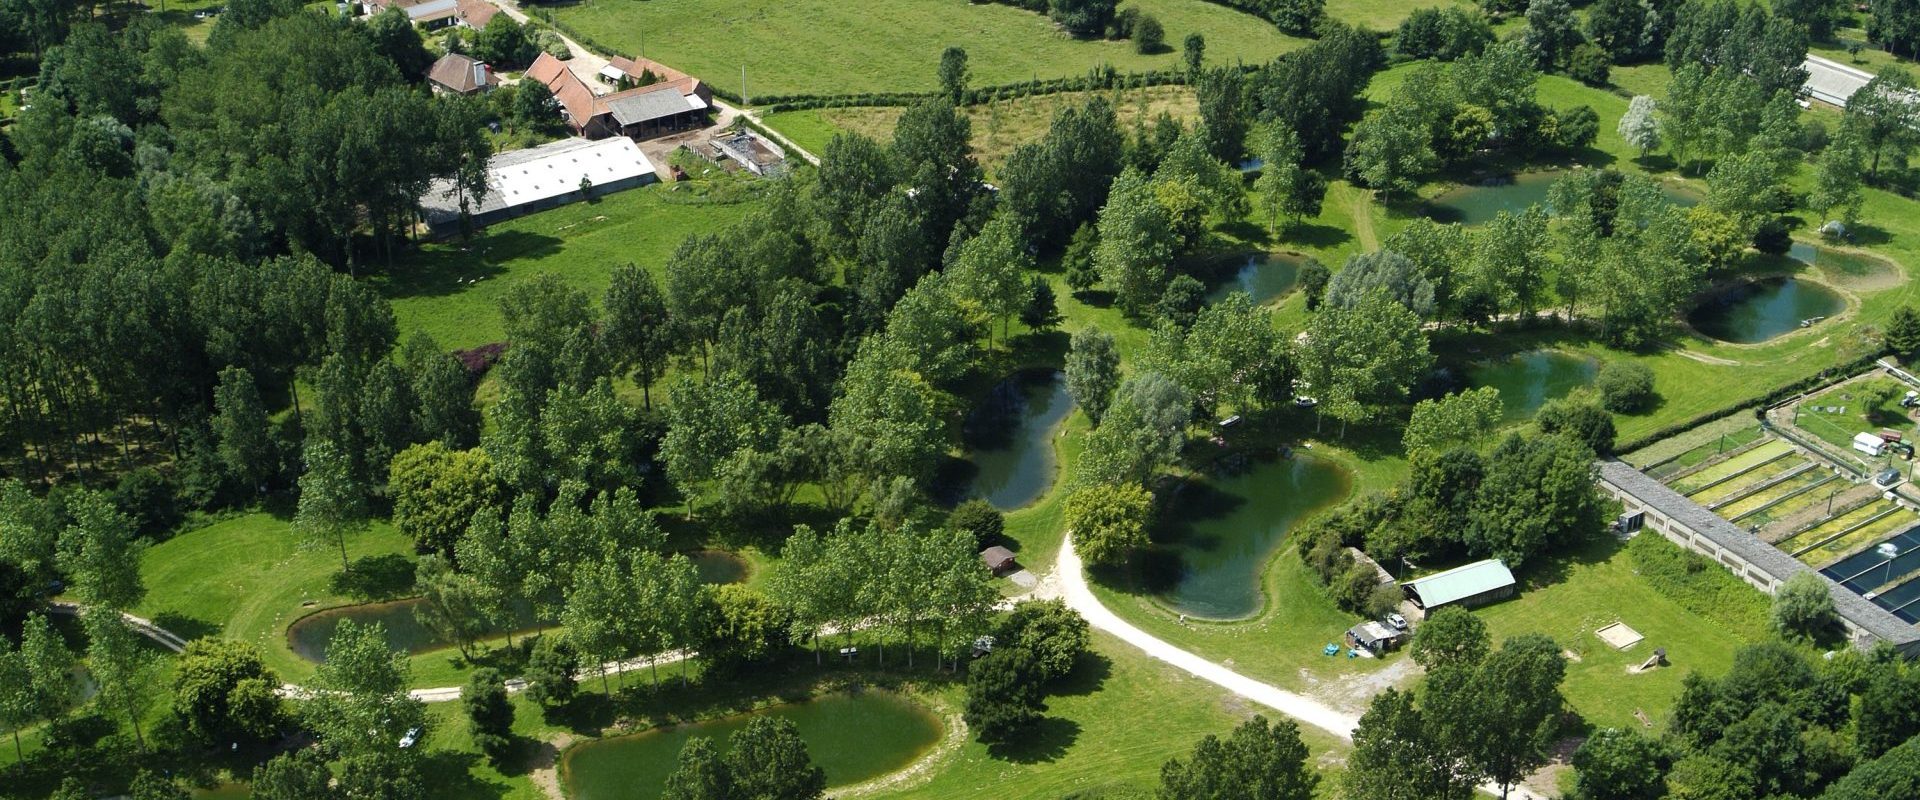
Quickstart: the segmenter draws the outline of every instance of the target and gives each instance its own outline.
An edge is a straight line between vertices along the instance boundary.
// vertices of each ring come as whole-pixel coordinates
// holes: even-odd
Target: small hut
[[[1014,555],[1011,551],[1002,546],[994,545],[983,550],[980,555],[983,561],[992,573],[997,576],[1017,570],[1018,565]]]

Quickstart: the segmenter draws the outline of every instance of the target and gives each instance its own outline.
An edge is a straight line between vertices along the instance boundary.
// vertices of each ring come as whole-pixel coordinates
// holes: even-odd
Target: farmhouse
[[[499,12],[499,7],[486,0],[457,0],[455,19],[459,25],[476,31],[484,28],[489,21]]]
[[[463,54],[449,53],[436,61],[429,70],[427,80],[432,90],[437,94],[469,95],[489,91],[498,85],[499,81],[488,65]]]
[[[1709,557],[1764,593],[1773,594],[1786,580],[1801,572],[1815,572],[1812,568],[1622,461],[1608,460],[1599,463],[1599,488],[1623,504],[1623,533],[1633,533],[1641,529],[1655,531],[1677,545]],[[1920,629],[1829,578],[1822,575],[1842,622],[1858,647],[1866,647],[1883,640],[1910,657],[1920,656]]]
[[[658,180],[654,166],[631,140],[620,138],[598,141],[576,138],[494,155],[487,167],[488,189],[478,203],[467,197],[465,206],[474,226],[481,226],[523,214],[574,202],[589,197],[582,184],[589,185],[591,197],[635,187]],[[452,181],[436,181],[420,200],[424,219],[435,236],[444,236],[461,229],[462,193]]]
[[[592,139],[614,136],[643,139],[704,127],[712,104],[712,90],[698,79],[686,76],[622,90],[611,94],[599,95],[570,69],[568,63],[543,52],[526,71],[526,77],[546,84],[560,105],[563,115],[576,134]],[[638,63],[625,59],[619,59],[632,66]],[[641,67],[643,76],[649,69]]]
[[[1464,607],[1473,607],[1511,596],[1515,589],[1515,580],[1506,566],[1499,560],[1489,559],[1458,567],[1404,583],[1403,588],[1408,598],[1428,613],[1447,605],[1458,604]]]

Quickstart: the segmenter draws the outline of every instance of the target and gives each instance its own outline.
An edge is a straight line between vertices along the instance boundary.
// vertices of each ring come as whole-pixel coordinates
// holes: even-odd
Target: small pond
[[[1252,615],[1261,608],[1263,570],[1290,530],[1308,516],[1344,500],[1352,487],[1347,473],[1335,464],[1297,452],[1292,458],[1258,461],[1239,474],[1214,476],[1185,483],[1157,534],[1170,556],[1162,573],[1150,576],[1163,602],[1179,613],[1210,619],[1233,619]]]
[[[195,800],[249,800],[251,796],[250,788],[246,783],[232,782],[225,782],[209,788],[195,789],[190,796]]]
[[[560,771],[572,800],[653,800],[660,796],[665,779],[671,774],[683,744],[694,735],[708,737],[724,753],[728,737],[755,716],[772,716],[790,720],[807,746],[812,761],[824,770],[829,786],[849,786],[904,768],[932,747],[943,735],[943,724],[931,711],[897,695],[879,689],[829,695],[805,702],[777,706],[764,711],[695,724],[590,742],[566,751]]]
[[[744,559],[733,553],[724,550],[705,549],[691,551],[684,554],[692,561],[702,582],[711,585],[733,584],[744,581],[750,572],[750,566]]]
[[[1562,397],[1591,382],[1597,372],[1597,365],[1593,359],[1555,350],[1537,350],[1519,354],[1504,360],[1474,366],[1468,370],[1469,380],[1476,387],[1492,386],[1500,391],[1503,408],[1503,420],[1512,421],[1528,418],[1547,402]]]
[[[1518,213],[1534,205],[1548,207],[1548,197],[1552,185],[1569,172],[1563,169],[1517,174],[1509,181],[1488,185],[1460,186],[1436,196],[1429,204],[1429,216],[1443,222],[1458,222],[1469,226],[1482,225],[1492,220],[1501,212]],[[1681,206],[1698,205],[1699,197],[1682,187],[1663,182],[1660,187],[1669,200]]]
[[[325,648],[342,620],[350,619],[358,623],[382,623],[390,647],[414,654],[452,647],[453,643],[440,639],[418,621],[414,610],[423,602],[420,597],[394,601],[343,606],[319,611],[296,620],[287,630],[289,646],[297,656],[316,663],[324,661]],[[699,550],[685,553],[693,562],[703,581],[710,584],[734,583],[743,580],[749,571],[747,563],[737,555],[722,550]],[[489,632],[489,636],[526,633],[542,627],[529,607],[518,613],[515,625],[499,627]]]
[[[1208,294],[1209,303],[1222,301],[1229,293],[1237,291],[1247,293],[1255,306],[1264,304],[1293,290],[1297,283],[1299,268],[1304,261],[1303,257],[1291,254],[1277,253],[1271,254],[1262,253],[1248,256],[1243,264]]]
[[[1866,283],[1870,285],[1880,281],[1898,280],[1899,270],[1893,264],[1878,256],[1862,253],[1843,251],[1805,242],[1794,241],[1787,254],[1789,258],[1819,269],[1828,278],[1847,285],[1849,281]]]
[[[1051,369],[1022,372],[999,383],[965,421],[965,436],[971,461],[976,471],[967,494],[983,498],[1002,511],[1016,509],[1037,500],[1054,484],[1056,460],[1052,435],[1073,407],[1062,373]]]
[[[1819,283],[1788,277],[1776,277],[1733,285],[1714,294],[1689,314],[1689,322],[1704,335],[1734,343],[1754,343],[1766,341],[1801,327],[1803,321],[1831,316],[1845,309],[1845,300],[1835,291]]]

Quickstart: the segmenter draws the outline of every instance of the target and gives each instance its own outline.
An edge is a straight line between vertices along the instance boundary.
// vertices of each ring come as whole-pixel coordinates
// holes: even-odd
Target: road
[[[1081,562],[1068,535],[1064,540],[1056,562],[1055,576],[1063,601],[1076,611],[1094,628],[1114,636],[1152,657],[1255,703],[1350,742],[1359,721],[1357,717],[1337,710],[1317,700],[1254,679],[1160,639],[1121,619],[1099,601],[1087,584]],[[1522,786],[1515,786],[1506,793],[1506,797],[1524,800],[1546,800]],[[1486,783],[1479,788],[1483,793],[1501,797],[1500,787]]]

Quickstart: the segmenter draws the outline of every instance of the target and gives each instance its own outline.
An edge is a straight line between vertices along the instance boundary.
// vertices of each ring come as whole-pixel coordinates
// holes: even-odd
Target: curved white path
[[[1335,709],[1317,700],[1248,677],[1152,635],[1117,616],[1099,601],[1086,582],[1082,561],[1075,552],[1070,535],[1065,537],[1056,561],[1055,572],[1064,602],[1078,613],[1094,628],[1114,636],[1159,660],[1244,698],[1350,742],[1359,717]],[[1546,800],[1522,786],[1513,786],[1504,796],[1526,800]],[[1479,790],[1494,796],[1503,796],[1499,786],[1484,783]]]

